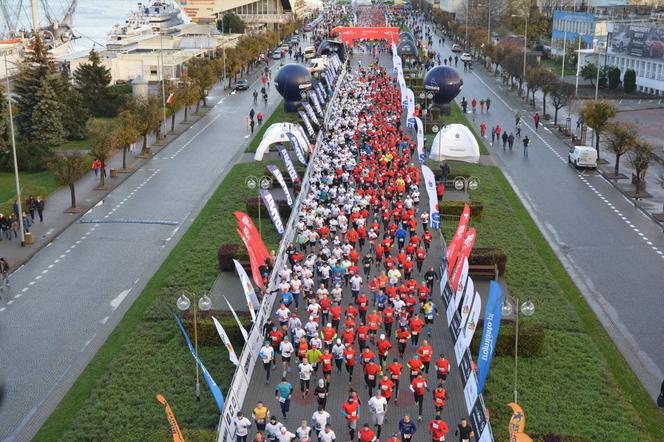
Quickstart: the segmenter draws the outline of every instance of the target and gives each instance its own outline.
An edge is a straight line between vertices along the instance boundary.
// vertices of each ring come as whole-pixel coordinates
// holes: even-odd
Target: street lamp
[[[577,61],[576,73],[575,88],[575,99],[578,95],[579,76],[580,74],[580,55],[582,38],[586,36],[586,34],[578,34],[578,40]]]
[[[17,158],[15,139],[15,135],[13,119],[13,114],[10,89],[10,77],[8,68],[7,51],[3,52],[6,81],[6,88],[10,127],[10,131],[12,146],[13,164],[15,177],[17,212],[17,220],[20,230],[20,243],[23,248],[25,245],[25,232],[23,220],[22,201]]]
[[[514,364],[514,386],[513,397],[514,403],[518,403],[518,392],[517,388],[518,370],[518,348],[519,326],[519,310],[524,316],[529,317],[533,315],[535,310],[535,306],[533,302],[529,300],[520,305],[520,309],[518,308],[519,304],[519,299],[516,297],[514,306],[508,299],[502,304],[502,315],[506,317],[510,316],[514,311],[515,315],[515,341]],[[517,308],[514,307],[515,304]]]
[[[259,234],[263,235],[262,234],[261,217],[261,208],[260,189],[270,189],[272,182],[272,178],[268,176],[262,176],[258,178],[252,175],[248,175],[245,180],[245,183],[248,189],[257,191],[258,218],[259,224]]]
[[[524,49],[523,60],[523,64],[522,85],[526,80],[526,73],[527,51],[527,37],[528,27],[529,13],[528,9],[524,15],[518,15],[512,14],[512,17],[524,17],[525,21],[524,40]]]
[[[194,327],[194,344],[196,353],[198,356],[197,323],[197,307],[202,311],[209,311],[212,306],[212,301],[206,294],[198,299],[198,301],[193,303]],[[184,290],[176,302],[177,308],[184,313],[189,309],[192,304],[190,300],[186,295]],[[200,392],[199,369],[198,364],[195,360],[196,382],[195,392],[197,401],[200,401]],[[189,293],[193,298],[193,294]]]
[[[423,130],[426,135],[426,117],[428,113],[428,100],[432,99],[434,95],[433,94],[432,92],[424,92],[424,91],[419,94],[419,98],[424,100],[424,108],[422,111],[424,128],[423,129]]]

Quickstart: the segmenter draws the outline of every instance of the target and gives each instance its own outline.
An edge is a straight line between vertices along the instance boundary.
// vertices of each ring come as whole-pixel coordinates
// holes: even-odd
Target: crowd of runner
[[[251,431],[255,441],[375,441],[382,436],[391,441],[427,440],[443,441],[449,426],[440,416],[448,398],[444,385],[451,366],[444,354],[435,354],[428,341],[438,314],[438,307],[432,296],[437,276],[436,270],[423,267],[433,237],[427,210],[420,207],[420,170],[411,160],[415,146],[401,128],[401,97],[393,78],[376,64],[347,75],[340,87],[338,105],[330,121],[318,154],[312,162],[311,186],[302,203],[293,243],[286,250],[289,262],[280,270],[275,312],[264,328],[265,342],[258,356],[263,365],[265,385],[274,385],[274,398],[266,397],[253,408],[250,418],[238,413],[235,424],[237,441],[245,441]],[[292,424],[288,420],[292,396],[315,397],[318,409],[312,409],[311,419]],[[385,423],[386,407],[398,404],[403,395],[411,395],[417,405],[417,416],[406,415],[398,422]],[[329,409],[327,401],[331,388],[348,390],[348,396],[341,409]],[[464,419],[456,430],[463,440],[469,440],[472,430]],[[435,417],[427,423],[421,423],[425,406],[435,410]],[[354,376],[364,378],[364,388],[357,391],[350,386]],[[290,371],[298,372],[299,385],[294,386],[286,379]]]

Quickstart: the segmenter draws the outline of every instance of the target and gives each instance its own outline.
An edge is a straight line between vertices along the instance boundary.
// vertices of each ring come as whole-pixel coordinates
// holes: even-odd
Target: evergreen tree
[[[82,96],[78,90],[74,88],[69,80],[69,72],[68,65],[65,63],[59,77],[51,81],[51,86],[56,93],[62,107],[62,112],[61,117],[67,140],[80,140],[85,138],[86,134],[86,124],[89,117],[89,113],[83,102]]]
[[[112,79],[112,77],[109,69],[102,65],[98,54],[93,49],[90,53],[88,63],[82,64],[78,67],[74,73],[74,77],[76,88],[81,95],[83,102],[93,116],[98,117],[109,116],[113,116],[114,110],[114,95],[109,87]]]
[[[17,110],[15,122],[17,129],[17,135],[22,138],[32,139],[33,135],[32,122],[34,109],[39,101],[37,95],[42,88],[42,84],[52,70],[53,69],[52,62],[49,58],[47,50],[39,36],[36,36],[33,40],[32,50],[26,54],[15,81],[12,86],[12,91],[16,98]]]
[[[62,107],[55,92],[48,81],[44,81],[41,88],[37,94],[37,103],[32,114],[32,126],[33,132],[31,140],[38,145],[45,147],[48,150],[62,143],[65,139],[65,130],[62,121]]]

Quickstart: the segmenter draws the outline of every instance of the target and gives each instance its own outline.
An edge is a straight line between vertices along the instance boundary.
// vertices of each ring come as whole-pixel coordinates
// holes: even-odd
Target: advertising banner
[[[260,302],[259,302],[254,289],[252,285],[246,272],[242,266],[238,261],[234,259],[234,264],[239,277],[243,288],[248,309],[250,313],[252,318],[252,322],[255,322],[256,318],[255,311],[260,308]]]
[[[326,97],[326,93],[323,87],[322,83],[318,82],[314,88],[318,96],[321,103],[326,103],[327,101]]]
[[[246,343],[248,340],[249,335],[247,331],[241,322],[234,309],[226,297],[224,295],[224,299],[228,306],[241,332]]]
[[[234,213],[238,226],[237,232],[243,241],[249,255],[252,272],[252,276],[256,285],[261,288],[264,283],[259,267],[264,264],[266,259],[271,258],[260,235],[250,217],[244,213],[238,211]]]
[[[309,95],[310,98],[313,103],[315,109],[317,114],[322,117],[323,117],[323,113],[317,94],[312,90]]]
[[[446,251],[446,256],[448,268],[448,273],[450,276],[454,268],[457,257],[462,245],[462,241],[466,233],[466,229],[470,218],[470,208],[466,203],[461,216],[455,234],[450,242]]]
[[[284,178],[280,170],[277,166],[273,165],[268,165],[267,168],[279,183],[281,186],[286,198],[287,203],[292,209],[294,201],[289,191]]]
[[[498,335],[501,321],[503,296],[501,287],[494,279],[490,283],[489,292],[487,302],[485,306],[485,316],[481,343],[477,360],[478,372],[478,391],[481,395],[487,377]]]
[[[513,414],[509,424],[509,430],[510,442],[532,442],[532,440],[525,432],[525,426],[526,422],[525,413],[520,405],[512,402],[507,404],[513,410]]]
[[[272,195],[268,190],[264,189],[260,189],[259,194],[265,206],[278,234],[283,236],[285,229],[284,225],[280,216],[277,204]]]
[[[475,229],[471,227],[467,232],[464,237],[458,257],[458,261],[459,260],[467,259],[470,255],[475,239]],[[450,278],[452,290],[454,291],[456,290],[462,274],[461,273],[462,267],[457,265],[454,270]]]
[[[277,147],[279,154],[290,177],[293,182],[299,182],[300,180],[299,176],[293,162],[288,153],[284,145],[280,143]],[[297,138],[293,137],[296,143],[297,143]]]
[[[183,435],[180,429],[174,414],[170,406],[166,400],[161,394],[157,394],[156,397],[161,404],[165,406],[165,413],[170,426],[171,426],[171,431],[173,438],[173,442],[185,442]]]
[[[311,121],[315,124],[320,127],[320,124],[317,117],[316,116],[312,107],[309,103],[303,101],[302,105],[304,108],[310,120]]]
[[[461,296],[461,318],[460,323],[465,324],[467,320],[470,313],[472,303],[473,299],[473,295],[475,292],[474,283],[471,277],[468,277],[465,284],[465,288],[463,296]],[[458,293],[460,288],[463,290],[463,285],[461,281],[457,292]]]
[[[452,299],[447,309],[448,325],[451,323],[451,319],[457,311],[459,307],[464,289],[463,284],[457,284],[457,288],[455,291],[450,285],[453,295]],[[468,277],[469,264],[467,259],[462,259],[464,260],[458,261],[458,265],[459,269],[454,271],[454,272],[459,274],[459,281],[466,281]]]
[[[298,111],[298,112],[304,123],[308,133],[311,137],[315,136],[315,132],[307,115],[304,111]]]
[[[469,416],[470,423],[477,438],[479,434],[478,442],[493,442],[493,437],[487,420],[487,416],[481,400],[477,400]]]
[[[415,107],[415,99],[413,91],[409,88],[406,89],[407,107],[407,117],[408,119],[414,117]]]
[[[664,28],[656,26],[643,25],[639,24],[619,24],[615,23],[611,34],[608,52],[609,54],[626,55],[642,58],[660,59],[664,57]]]
[[[190,340],[186,331],[177,315],[174,312],[173,315],[184,337],[190,351],[199,367],[204,378],[215,400],[220,414],[224,412],[224,401],[223,396],[218,386],[205,367],[196,352]]]
[[[440,227],[440,218],[438,210],[438,201],[437,196],[435,179],[434,175],[432,171],[428,166],[422,165],[422,173],[430,203],[429,211],[431,223],[431,228],[438,230]]]
[[[223,327],[218,320],[214,317],[212,317],[215,327],[224,345],[227,349],[229,353],[229,359],[235,366],[239,366],[239,361],[231,342]]]
[[[464,327],[465,338],[464,347],[465,345],[464,351],[468,348],[471,342],[477,327],[481,311],[481,298],[478,292],[475,292],[474,299],[472,304],[471,309]]]
[[[301,163],[305,165],[307,164],[306,155],[299,141],[294,133],[288,132],[287,131],[286,135],[298,159]]]
[[[423,164],[426,158],[424,147],[424,136],[423,123],[419,117],[415,117],[417,128],[417,146],[418,158],[421,166]],[[435,194],[435,200],[438,200],[437,194]],[[435,178],[434,180],[434,187],[435,185]],[[437,229],[439,227],[433,227]]]

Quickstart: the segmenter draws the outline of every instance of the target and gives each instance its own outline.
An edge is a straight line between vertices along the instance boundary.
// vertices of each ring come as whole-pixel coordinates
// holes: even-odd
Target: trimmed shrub
[[[544,327],[540,324],[524,323],[520,321],[519,328],[519,357],[534,357],[541,356],[543,351],[545,332]],[[514,356],[515,332],[514,320],[502,320],[500,329],[494,352],[494,356]],[[471,352],[478,355],[481,339],[481,333],[476,333],[471,344]],[[483,330],[484,320],[480,319],[477,326],[477,330]]]
[[[623,88],[626,93],[634,93],[636,90],[636,73],[633,69],[629,69],[625,71],[623,82]]]
[[[469,265],[497,265],[499,276],[504,276],[506,268],[507,256],[502,249],[495,247],[477,248],[473,248],[473,249],[469,259]]]
[[[261,215],[268,218],[267,209],[259,197],[251,197],[246,199],[246,213],[250,216],[255,218],[258,217],[258,206],[259,200],[262,207],[261,210]],[[275,199],[280,214],[282,218],[282,221],[286,222],[290,215],[291,209],[288,205],[286,201],[281,199]]]
[[[239,248],[239,244],[235,243],[225,243],[220,246],[218,250],[218,259],[219,267],[220,271],[225,272],[230,272],[235,271],[235,266],[232,259],[236,259],[237,253]]]
[[[463,213],[464,205],[467,203],[463,201],[454,201],[444,200],[439,202],[439,207],[441,214],[448,215],[452,215],[459,216]],[[482,216],[483,208],[483,204],[480,202],[472,201],[469,203],[470,207],[471,220],[476,221],[480,221]]]
[[[215,326],[212,320],[212,316],[216,317],[220,322],[226,331],[237,352],[241,351],[244,344],[244,339],[233,317],[228,313],[224,311],[219,311],[211,310],[206,312],[198,311],[197,324],[198,346],[218,346],[223,345]],[[194,336],[193,308],[182,315],[182,323],[193,344]],[[248,312],[236,312],[244,324],[248,324],[250,320]],[[186,342],[183,336],[180,341],[181,345],[186,346]]]
[[[609,69],[608,76],[608,85],[610,89],[615,89],[619,87],[620,81],[621,72],[619,68],[615,67]]]

